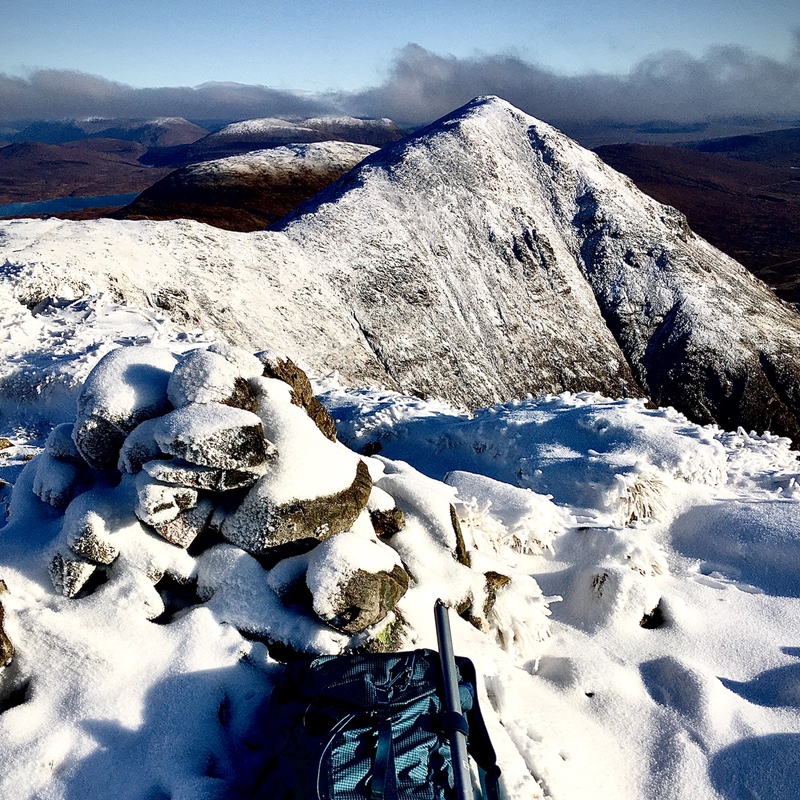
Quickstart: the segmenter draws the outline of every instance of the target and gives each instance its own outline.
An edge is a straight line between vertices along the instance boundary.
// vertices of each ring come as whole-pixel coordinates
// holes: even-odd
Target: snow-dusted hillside
[[[193,164],[173,172],[144,191],[130,204],[113,215],[118,219],[193,219],[227,229],[245,231],[262,230],[283,217],[304,201],[348,171],[374,151],[374,146],[329,141],[309,144],[294,144]]]
[[[183,223],[133,227],[104,221],[89,223],[28,222],[0,224],[0,262],[8,275],[29,274],[33,283],[91,282],[139,303],[148,302],[200,327],[214,326],[238,343],[253,349],[275,343],[304,359],[316,370],[338,369],[348,382],[374,381],[470,406],[542,392],[597,390],[612,396],[650,395],[657,403],[674,405],[697,420],[800,436],[800,317],[737,264],[691,233],[679,213],[644,196],[627,180],[561,134],[495,98],[481,98],[404,141],[380,151],[283,222],[279,233],[237,237]]]
[[[657,403],[675,405],[699,420],[800,435],[800,317],[739,265],[691,232],[681,214],[643,195],[624,177],[559,132],[496,98],[480,98],[402,143],[379,152],[279,227],[293,240],[330,264],[366,337],[400,385],[474,404],[529,391],[599,388],[616,395],[625,392],[627,364],[640,384]],[[426,372],[430,363],[437,364],[436,375]]]
[[[319,372],[340,368],[344,379],[355,384],[364,381],[386,382],[386,374],[377,358],[364,344],[347,306],[298,247],[278,233],[231,233],[192,221],[136,222],[105,220],[75,223],[49,219],[0,223],[0,275],[0,299],[5,308],[5,336],[12,343],[29,328],[45,342],[53,342],[56,360],[46,359],[33,369],[13,358],[1,363],[0,402],[19,403],[21,385],[29,398],[50,392],[50,371],[74,368],[70,353],[61,354],[63,321],[59,315],[51,316],[63,304],[72,313],[71,299],[87,296],[87,318],[93,319],[95,302],[103,307],[120,299],[146,309],[156,318],[167,314],[187,330],[218,331],[231,341],[253,351],[275,346],[304,360]]]
[[[374,146],[383,146],[400,139],[405,134],[389,119],[361,119],[338,116],[313,118],[302,121],[291,121],[275,118],[251,119],[233,123],[186,146],[148,154],[149,162],[160,166],[169,165],[179,167],[189,164],[257,150],[290,144],[335,141],[349,142]]]
[[[753,797],[792,800],[800,790],[798,674],[800,543],[800,462],[785,440],[696,426],[672,410],[647,409],[641,400],[611,400],[592,394],[551,396],[490,407],[472,416],[440,403],[373,389],[344,390],[329,376],[316,385],[338,422],[341,440],[355,449],[383,447],[368,463],[378,488],[405,512],[407,528],[383,543],[415,576],[397,608],[404,618],[400,648],[435,646],[431,607],[436,595],[457,603],[485,571],[511,577],[481,629],[452,615],[456,651],[473,657],[482,678],[482,704],[500,763],[504,800],[582,800],[596,793],[619,800],[736,800]],[[33,319],[18,314],[12,335],[0,341],[2,360],[41,369],[60,363],[39,400],[5,405],[0,430],[14,441],[0,453],[0,477],[14,481],[8,522],[0,530],[0,660],[0,793],[9,800],[139,800],[162,797],[214,800],[244,798],[270,725],[259,716],[287,645],[335,653],[354,641],[280,598],[288,581],[300,579],[317,592],[323,575],[346,568],[345,552],[318,549],[265,571],[256,560],[227,542],[185,551],[145,530],[132,512],[136,496],[128,474],[118,486],[102,478],[64,509],[52,489],[65,486],[64,442],[53,436],[33,461],[53,423],[73,420],[80,384],[99,357],[119,343],[142,354],[122,356],[121,363],[173,364],[186,351],[208,346],[151,311],[106,300],[51,306]],[[47,572],[52,558],[78,522],[92,518],[91,529],[120,554],[100,581],[75,599],[60,595]],[[307,496],[320,445],[275,385],[256,378],[264,405],[260,410],[284,456],[296,451],[303,469],[277,472],[286,495]],[[454,502],[469,558],[469,569],[441,547]],[[320,477],[335,487],[358,457],[326,439],[326,457],[339,464]],[[141,401],[135,393],[112,391],[106,399],[118,407]],[[363,520],[343,541],[364,540]],[[30,427],[30,409],[39,409],[39,429]],[[128,470],[135,447],[129,445],[122,461]]]
[[[198,223],[30,220],[0,225],[0,475],[0,614],[0,796],[9,800],[233,800],[245,797],[270,728],[262,704],[291,651],[338,653],[370,640],[405,649],[436,646],[431,609],[437,595],[466,611],[452,620],[456,652],[473,657],[481,677],[481,701],[502,771],[503,800],[753,800],[794,800],[800,793],[800,462],[788,439],[694,424],[677,411],[618,394],[637,392],[635,375],[663,399],[684,368],[687,396],[702,385],[695,414],[720,412],[711,375],[731,397],[750,400],[757,424],[795,420],[798,320],[733,263],[687,232],[676,214],[634,192],[626,181],[556,132],[497,100],[484,99],[364,164],[276,232],[233,235]],[[226,345],[225,339],[249,350],[278,347],[312,368],[317,392],[338,423],[339,442],[330,439],[282,379],[268,372],[276,354],[249,355]],[[345,588],[365,575],[392,593],[397,604],[357,627],[341,607]],[[449,404],[362,384],[401,386],[470,403],[552,389],[467,413]]]

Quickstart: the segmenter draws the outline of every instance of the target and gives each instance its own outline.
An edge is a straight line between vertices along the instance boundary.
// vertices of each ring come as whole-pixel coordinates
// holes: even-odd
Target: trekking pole
[[[444,691],[444,725],[449,737],[452,754],[456,800],[474,800],[471,784],[469,763],[467,757],[466,737],[467,727],[462,713],[450,626],[449,622],[448,609],[440,598],[435,604],[434,612]]]

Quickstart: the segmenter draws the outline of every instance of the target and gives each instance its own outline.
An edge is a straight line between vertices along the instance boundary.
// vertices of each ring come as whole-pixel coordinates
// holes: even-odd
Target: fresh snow
[[[278,147],[253,151],[243,154],[205,161],[183,167],[181,175],[183,184],[198,181],[206,185],[212,182],[230,182],[240,186],[244,183],[253,183],[266,180],[276,174],[295,175],[299,181],[312,170],[347,171],[368,156],[375,152],[377,148],[368,145],[331,141],[306,144],[290,144]]]
[[[621,800],[795,800],[800,790],[800,459],[784,437],[696,425],[674,410],[587,392],[530,397],[466,412],[442,401],[426,400],[325,373],[339,359],[368,364],[358,327],[350,320],[351,338],[338,338],[349,312],[332,286],[318,281],[307,250],[280,234],[234,235],[190,223],[70,223],[34,220],[1,225],[0,432],[12,445],[0,452],[0,477],[15,483],[0,496],[10,515],[0,534],[3,628],[17,651],[0,675],[0,796],[13,800],[237,798],[265,733],[258,713],[280,669],[280,646],[334,654],[362,643],[292,609],[288,598],[301,579],[312,592],[363,565],[389,568],[401,558],[415,580],[396,610],[404,620],[402,647],[435,647],[432,604],[439,595],[453,605],[486,591],[481,572],[511,577],[479,629],[451,613],[456,652],[472,657],[482,678],[481,701],[501,765],[503,800],[581,800],[598,795]],[[268,570],[241,549],[224,543],[195,556],[145,531],[134,512],[143,478],[127,473],[118,485],[98,483],[63,512],[54,507],[71,478],[57,471],[74,456],[64,423],[74,421],[84,380],[103,356],[121,346],[120,363],[170,365],[196,347],[231,354],[213,327],[254,351],[270,345],[313,363],[317,392],[337,420],[340,443],[312,444],[309,423],[280,382],[262,380],[258,420],[279,451],[296,457],[270,478],[275,500],[333,492],[345,487],[363,451],[375,485],[373,507],[401,507],[408,526],[379,547],[370,540],[363,516],[337,541]],[[56,594],[47,568],[54,553],[65,555],[82,535],[88,546],[120,549],[109,580],[78,600]],[[135,473],[168,438],[161,420],[136,427],[120,457],[126,472]],[[152,578],[164,575],[178,585],[194,579],[202,602],[171,616]],[[460,523],[471,566],[455,561],[451,503]],[[109,398],[130,413],[143,397]],[[311,292],[321,312],[298,317]],[[177,324],[164,312],[167,295],[173,302]],[[276,296],[301,298],[289,309]],[[260,296],[259,281],[274,288]]]
[[[800,462],[786,440],[693,425],[676,412],[589,394],[532,398],[466,414],[445,404],[375,389],[344,389],[334,376],[317,380],[317,390],[338,421],[342,441],[357,449],[377,441],[383,449],[370,463],[385,507],[389,496],[406,511],[408,526],[372,557],[358,550],[359,525],[332,550],[332,560],[288,559],[266,576],[256,560],[231,545],[216,546],[197,559],[170,560],[171,545],[155,540],[142,551],[131,476],[120,487],[94,490],[63,522],[31,492],[39,456],[19,475],[23,454],[45,441],[23,423],[29,407],[5,402],[4,433],[26,432],[4,458],[3,474],[16,480],[10,523],[0,533],[5,629],[18,652],[3,674],[4,693],[16,688],[21,703],[0,714],[4,798],[221,796],[249,766],[240,762],[258,710],[279,667],[255,633],[324,653],[341,652],[350,638],[287,612],[277,597],[305,573],[313,591],[331,570],[350,570],[364,557],[386,569],[402,557],[418,583],[397,608],[407,621],[404,647],[434,646],[431,604],[440,594],[452,601],[481,590],[466,567],[441,554],[454,545],[446,507],[454,502],[475,567],[513,577],[509,590],[501,593],[483,632],[453,616],[456,650],[471,655],[484,679],[484,706],[500,757],[507,800],[582,800],[592,790],[618,798],[745,798],[754,794],[786,800],[798,791],[796,752],[800,737],[798,641],[800,634]],[[55,595],[47,573],[48,553],[75,528],[82,506],[109,521],[130,565],[86,598],[71,600]],[[144,574],[149,570],[196,576],[202,603],[163,625],[150,622],[164,606]],[[41,320],[29,313],[29,333],[1,343],[4,358],[38,365],[54,358],[40,334]],[[78,397],[71,374],[85,374],[107,320],[98,314],[93,337],[86,322],[70,338],[69,357],[85,366],[61,378],[63,396]],[[303,444],[304,419],[277,382],[264,380],[264,415],[298,413],[280,445]],[[133,340],[154,346],[150,313],[129,307]],[[189,349],[185,338],[164,319],[158,345],[179,355]],[[61,456],[71,448],[58,428],[48,446]],[[664,620],[660,628],[642,628],[639,622],[658,607]],[[75,301],[47,312],[71,320]],[[291,479],[302,492],[300,470]]]
[[[350,385],[377,384],[473,407],[525,395],[590,390],[616,397],[648,394],[659,404],[680,407],[698,421],[712,421],[796,435],[800,318],[741,266],[693,234],[680,214],[639,192],[629,180],[549,126],[494,98],[480,98],[422,131],[370,156],[279,224],[280,231],[238,234],[184,221],[169,223],[37,220],[0,223],[0,270],[25,303],[104,291],[133,304],[163,312],[187,329],[214,329],[231,342],[253,351],[269,345],[297,355],[318,373],[336,368]],[[315,151],[311,148],[286,155],[286,164],[300,169]]]

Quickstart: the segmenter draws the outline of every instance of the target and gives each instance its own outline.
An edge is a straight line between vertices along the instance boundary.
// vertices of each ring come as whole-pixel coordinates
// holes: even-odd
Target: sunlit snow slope
[[[183,324],[215,328],[245,347],[276,345],[296,353],[318,371],[338,369],[349,383],[369,381],[470,406],[542,392],[597,390],[612,396],[649,395],[656,403],[673,405],[697,420],[800,437],[800,317],[736,263],[693,234],[679,213],[644,196],[626,179],[560,133],[496,98],[480,98],[402,142],[379,151],[283,222],[280,231],[242,237],[183,222],[150,226],[110,222],[26,221],[0,224],[0,269],[7,275],[29,275],[29,284],[56,288],[66,281],[84,292],[91,282],[126,299],[164,309]]]
[[[475,578],[490,573],[510,578],[480,628],[452,614],[456,651],[473,657],[481,677],[481,701],[502,771],[503,800],[754,800],[795,800],[800,794],[800,461],[788,438],[697,425],[670,407],[652,408],[634,394],[640,380],[658,400],[689,404],[700,418],[733,408],[752,427],[789,427],[797,406],[797,320],[733,263],[684,230],[679,216],[639,195],[621,178],[556,132],[495,99],[480,100],[360,168],[275,233],[230,234],[195,223],[19,221],[0,225],[0,432],[0,478],[0,506],[11,514],[0,528],[0,655],[14,655],[0,671],[0,796],[13,800],[215,800],[245,797],[270,723],[258,716],[288,649],[340,653],[354,641],[280,596],[297,561],[266,569],[254,557],[223,542],[189,552],[136,529],[125,487],[102,475],[72,502],[106,519],[125,552],[83,596],[59,595],[47,570],[65,534],[67,511],[49,506],[42,484],[59,477],[41,448],[55,424],[74,421],[80,387],[99,358],[117,346],[161,349],[177,354],[225,338],[252,350],[278,346],[322,374],[315,385],[336,419],[342,445],[281,431],[281,449],[318,468],[331,447],[351,466],[359,454],[407,517],[407,528],[384,541],[414,578],[398,605],[400,648],[436,646],[430,606],[438,595],[458,606]],[[551,389],[554,394],[491,405],[469,414],[443,402],[358,385],[374,381],[469,402]],[[184,591],[176,604],[170,584],[153,585],[145,541]],[[454,534],[450,503],[460,521],[469,567],[436,542]],[[308,476],[299,468],[286,472],[285,496],[308,497]],[[335,467],[324,475],[336,485],[349,476]],[[560,391],[590,386],[611,394]]]

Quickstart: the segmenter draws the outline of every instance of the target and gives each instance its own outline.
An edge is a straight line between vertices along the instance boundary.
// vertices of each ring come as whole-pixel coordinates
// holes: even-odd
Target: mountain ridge
[[[460,129],[463,142],[486,142],[482,135],[495,137],[485,168],[510,189],[491,197],[489,187],[468,221],[477,229],[498,210],[499,197],[505,200],[506,248],[518,265],[529,258],[543,264],[560,236],[559,265],[572,262],[592,289],[598,309],[618,343],[638,382],[657,403],[674,405],[700,421],[770,427],[795,437],[800,433],[799,410],[794,394],[800,374],[800,319],[740,266],[691,232],[682,214],[642,194],[627,177],[620,175],[576,143],[496,97],[479,98],[395,146],[381,150],[276,226],[304,248],[321,252],[344,271],[362,272],[386,254],[357,234],[344,241],[335,231],[345,223],[358,232],[359,204],[375,219],[376,209],[400,173],[402,163],[425,160],[424,152],[437,139]],[[738,316],[740,303],[749,309],[749,320],[740,322],[738,339],[715,323],[723,302],[729,325]],[[411,214],[435,215],[438,209],[425,205],[435,188],[420,192]],[[455,182],[462,179],[448,149],[440,157]],[[559,386],[539,381],[535,391],[575,390],[570,380]],[[777,321],[782,327],[783,342],[777,346],[768,327]],[[481,257],[491,260],[497,254],[482,240]],[[363,199],[369,182],[381,184],[367,202]],[[462,200],[468,206],[482,190],[479,184]],[[763,397],[768,411],[759,419],[756,396]],[[502,235],[503,230],[487,230],[486,241]],[[383,220],[401,212],[402,199]],[[462,248],[460,258],[480,260]],[[711,384],[713,399],[705,397],[705,384]],[[701,292],[706,302],[693,300],[692,292]],[[383,352],[379,330],[372,335]],[[752,324],[758,318],[771,321],[765,325]],[[571,279],[567,284],[574,289],[581,282]],[[406,218],[405,228],[412,231],[413,223]],[[470,155],[480,159],[479,146]],[[707,339],[719,338],[718,348]],[[595,352],[592,362],[603,364]],[[413,175],[405,183],[413,189]]]
[[[26,265],[42,286],[81,275],[133,301],[166,309],[180,324],[215,328],[238,344],[256,349],[276,345],[299,357],[318,373],[336,369],[351,383],[373,382],[472,408],[527,395],[591,390],[618,397],[649,395],[657,404],[673,405],[695,420],[776,433],[800,440],[800,317],[739,265],[691,232],[682,214],[642,194],[634,184],[564,135],[496,98],[479,98],[428,127],[374,154],[264,234],[230,234],[191,223],[85,223],[83,228],[1,228],[0,258],[7,258],[7,271]],[[61,247],[70,251],[70,258],[51,255]]]

